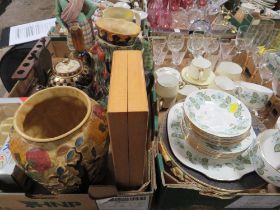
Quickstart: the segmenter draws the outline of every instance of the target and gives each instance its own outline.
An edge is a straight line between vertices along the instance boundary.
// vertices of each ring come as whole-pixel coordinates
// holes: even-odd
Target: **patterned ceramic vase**
[[[96,182],[103,178],[104,172],[104,167],[109,144],[109,136],[105,110],[96,102],[92,100],[83,92],[78,89],[71,87],[54,87],[40,91],[33,95],[21,105],[15,114],[14,122],[14,126],[10,134],[10,150],[18,166],[25,171],[26,174],[41,184],[53,193],[72,192],[78,189],[85,180],[90,183]]]

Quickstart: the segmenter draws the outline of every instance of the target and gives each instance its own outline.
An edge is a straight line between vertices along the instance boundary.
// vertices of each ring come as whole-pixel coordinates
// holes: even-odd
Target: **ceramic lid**
[[[100,18],[100,19],[96,21],[96,26],[101,29],[105,30],[113,34],[131,36],[136,36],[140,33],[141,29],[138,25],[134,23],[123,19],[109,18]]]
[[[58,74],[63,75],[68,75],[73,74],[78,72],[81,67],[81,65],[79,61],[71,59],[65,59],[62,61],[57,64],[56,64],[55,68],[55,72]]]

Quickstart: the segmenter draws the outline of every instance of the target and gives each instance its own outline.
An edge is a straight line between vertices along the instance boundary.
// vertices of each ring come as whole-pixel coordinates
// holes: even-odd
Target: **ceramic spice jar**
[[[72,192],[78,189],[81,183],[86,180],[91,183],[98,181],[102,178],[104,174],[103,167],[105,164],[109,143],[109,136],[105,110],[96,102],[92,100],[83,92],[78,89],[71,87],[54,87],[40,91],[33,95],[21,105],[15,114],[13,128],[10,134],[10,150],[18,166],[25,171],[25,173],[53,193]]]

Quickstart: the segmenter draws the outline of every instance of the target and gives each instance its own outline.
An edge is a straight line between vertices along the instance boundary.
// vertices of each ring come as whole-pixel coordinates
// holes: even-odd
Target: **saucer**
[[[178,103],[170,109],[168,116],[167,127],[169,143],[172,151],[174,155],[183,165],[193,169],[199,172],[212,179],[222,181],[232,181],[241,179],[244,175],[254,171],[249,158],[248,149],[243,153],[235,158],[227,160],[212,159],[206,156],[199,153],[186,141],[185,136],[181,128],[180,124],[184,114],[183,108],[183,103]]]
[[[189,66],[186,66],[181,72],[181,76],[183,80],[187,83],[189,83],[193,85],[202,86],[209,86],[207,85],[211,84],[215,77],[215,75],[212,71],[210,74],[210,75],[207,80],[203,81],[199,81],[192,78],[190,76],[188,73]]]

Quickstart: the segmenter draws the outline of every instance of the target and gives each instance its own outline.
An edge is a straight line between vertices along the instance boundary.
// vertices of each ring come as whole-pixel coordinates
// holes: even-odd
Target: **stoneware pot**
[[[107,154],[109,142],[109,136],[105,110],[96,102],[92,100],[83,92],[78,89],[71,87],[54,87],[40,91],[33,95],[21,105],[15,114],[13,128],[10,134],[10,150],[18,166],[30,177],[41,184],[52,193],[72,192],[78,189],[85,180],[90,183],[96,182],[103,178],[104,173],[103,168]]]

